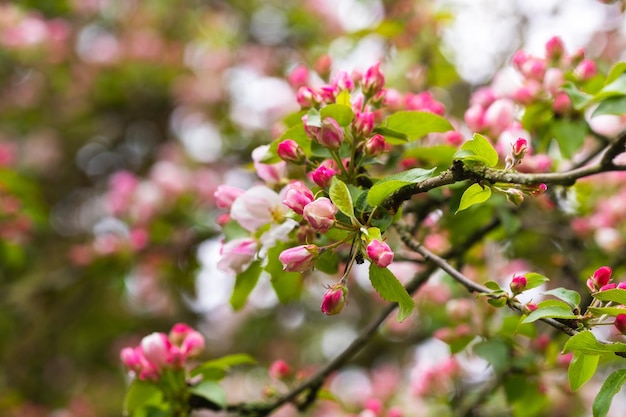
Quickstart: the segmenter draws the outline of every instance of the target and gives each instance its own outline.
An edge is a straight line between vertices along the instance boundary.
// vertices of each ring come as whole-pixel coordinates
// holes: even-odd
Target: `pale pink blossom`
[[[484,122],[490,133],[495,139],[504,131],[512,125],[514,121],[514,117],[515,107],[513,102],[508,99],[498,99],[488,108],[484,115]]]
[[[287,207],[282,203],[282,199],[276,192],[265,186],[254,186],[246,191],[234,201],[231,207],[231,218],[239,223],[245,229],[252,232],[267,224],[281,222],[287,212]]]
[[[223,245],[220,250],[221,259],[217,263],[218,268],[224,271],[230,275],[236,275],[246,270],[249,265],[253,261],[257,251],[258,245],[254,239],[250,238],[241,238],[239,239],[235,239]]]
[[[220,208],[230,209],[234,201],[239,197],[244,194],[245,190],[238,187],[231,186],[225,185],[220,185],[215,192],[214,195],[217,207]]]
[[[564,75],[562,70],[558,68],[548,68],[544,76],[543,83],[544,89],[552,94],[556,94],[565,81]]]
[[[143,354],[148,361],[158,369],[161,369],[168,366],[171,362],[172,354],[172,345],[167,336],[163,333],[156,332],[144,337],[141,341],[141,347]]]
[[[196,356],[204,350],[205,344],[205,340],[201,333],[192,329],[191,331],[187,333],[181,345],[180,350],[185,357],[191,357]]]
[[[310,189],[305,184],[300,181],[292,181],[286,188],[284,193],[283,204],[290,208],[299,215],[302,215],[305,206],[314,200],[314,196]]]
[[[283,161],[271,164],[266,164],[262,162],[269,150],[270,145],[262,145],[253,150],[252,157],[256,173],[263,180],[268,183],[273,184],[281,182],[286,176],[286,163]]]

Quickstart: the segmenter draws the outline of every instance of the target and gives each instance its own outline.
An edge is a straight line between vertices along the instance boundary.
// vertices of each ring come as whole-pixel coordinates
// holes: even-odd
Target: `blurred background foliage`
[[[445,28],[453,22],[456,2],[389,0],[316,1],[182,0],[173,3],[156,0],[24,0],[0,5],[0,409],[5,416],[46,416],[56,410],[63,416],[120,416],[125,376],[118,362],[118,350],[152,331],[164,331],[180,320],[199,325],[209,339],[208,358],[229,352],[248,352],[264,365],[279,357],[297,364],[317,363],[332,355],[368,320],[372,294],[359,286],[351,294],[351,309],[331,323],[318,313],[320,281],[306,281],[311,290],[301,304],[274,307],[275,301],[259,292],[257,304],[235,314],[227,304],[228,296],[198,283],[218,273],[206,261],[217,254],[202,242],[219,241],[213,192],[219,183],[251,184],[254,177],[243,169],[253,148],[274,139],[282,118],[297,109],[294,92],[283,79],[299,63],[325,71],[332,69],[363,69],[382,58],[389,84],[402,91],[432,91],[452,115],[461,118],[474,84],[487,80],[462,79],[450,59],[457,57],[449,44],[441,46]],[[444,309],[425,298],[420,303],[430,317],[401,326],[390,325],[359,362],[365,364],[411,360],[405,346],[416,346],[449,321]],[[547,221],[543,236],[530,226],[538,216],[530,210],[510,231],[528,230],[511,241],[510,256],[539,262],[552,272],[563,270],[563,257],[541,259],[568,238],[567,222]],[[457,217],[448,228],[465,234],[497,217],[498,207]],[[520,16],[513,28],[520,36],[494,52],[491,68],[505,62],[528,30],[523,8],[506,12]],[[597,259],[589,256],[575,271],[592,268]],[[482,247],[474,254],[478,264],[490,247]],[[572,258],[587,248],[571,248]]]

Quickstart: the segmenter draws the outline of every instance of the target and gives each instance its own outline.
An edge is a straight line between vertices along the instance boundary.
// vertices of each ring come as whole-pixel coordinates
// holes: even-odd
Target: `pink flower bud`
[[[312,179],[319,187],[325,188],[329,186],[331,182],[332,178],[337,172],[333,169],[324,165],[320,165],[312,174]]]
[[[617,285],[617,289],[626,289],[626,282],[622,282]]]
[[[197,355],[202,352],[205,346],[205,340],[201,333],[192,329],[185,337],[182,342],[180,350],[184,356],[192,357]]]
[[[288,83],[294,88],[298,88],[303,86],[307,84],[309,75],[309,70],[305,65],[299,64],[291,71],[287,77]]]
[[[524,291],[527,285],[527,280],[525,276],[517,276],[512,279],[512,280],[510,284],[510,288],[513,293],[514,294],[518,294]]]
[[[298,214],[302,215],[305,206],[312,202],[314,199],[314,195],[305,184],[299,181],[292,181],[286,188],[284,195],[283,204],[284,204]]]
[[[525,155],[528,149],[528,144],[526,139],[522,138],[518,138],[512,145],[512,153],[513,157],[519,160],[521,160]]]
[[[602,287],[608,284],[611,279],[612,271],[611,267],[605,266],[601,266],[603,267],[598,268],[591,277],[595,283],[596,287]]]
[[[394,257],[394,253],[386,243],[381,241],[377,239],[373,239],[367,246],[366,251],[369,258],[374,263],[379,267],[384,268],[391,264]]]
[[[546,70],[546,72],[543,81],[543,88],[552,94],[556,94],[559,89],[565,82],[563,71],[559,68],[550,68]]]
[[[371,96],[381,91],[384,86],[385,82],[385,78],[380,70],[381,62],[378,62],[369,68],[368,68],[363,77],[362,86],[363,94],[367,96]]]
[[[357,136],[365,137],[370,135],[373,129],[374,123],[374,114],[371,112],[357,112],[352,123],[355,134]]]
[[[316,245],[308,244],[287,249],[282,251],[278,258],[283,265],[283,270],[291,272],[304,272],[312,269],[314,266],[318,256],[319,249]]]
[[[268,183],[279,183],[286,175],[286,163],[283,161],[272,164],[266,164],[261,162],[265,157],[269,149],[269,145],[262,145],[253,150],[252,157],[257,176]]]
[[[319,93],[321,100],[321,102],[325,103],[330,104],[334,103],[339,92],[339,91],[335,85],[324,85],[319,88]]]
[[[321,96],[314,90],[307,86],[303,86],[298,89],[296,95],[296,99],[299,105],[303,108],[308,108],[313,107],[320,103],[322,100]]]
[[[538,305],[535,303],[530,302],[525,305],[526,309],[530,312],[534,311],[538,309]]]
[[[159,333],[155,332],[143,338],[140,345],[144,356],[155,368],[160,369],[169,365],[171,360],[171,354],[172,344],[164,333]]]
[[[352,91],[355,87],[354,81],[350,75],[345,71],[342,70],[337,73],[333,79],[332,84],[336,89],[340,91],[345,90]]]
[[[484,118],[485,118],[485,111],[483,107],[479,105],[473,105],[465,112],[464,117],[465,122],[471,131],[478,132],[482,131],[486,125]]]
[[[376,156],[381,154],[389,150],[390,148],[389,144],[386,143],[384,136],[379,134],[375,134],[375,135],[368,139],[365,144],[365,150],[366,154],[372,156]]]
[[[186,324],[182,323],[176,323],[172,328],[168,336],[171,342],[175,345],[180,346],[183,341],[187,335],[194,330]]]
[[[327,117],[322,120],[322,126],[316,137],[317,141],[322,145],[328,148],[333,149],[338,149],[343,142],[344,138],[344,133],[343,129],[336,120],[330,117]]]
[[[126,368],[135,372],[136,373],[140,372],[144,363],[144,359],[140,349],[130,347],[126,347],[121,350],[120,355],[120,359],[123,364]]]
[[[483,108],[489,107],[497,98],[494,91],[491,87],[481,87],[474,92],[471,97],[470,102],[471,106],[478,105]]]
[[[564,115],[570,112],[572,108],[572,103],[570,97],[566,93],[562,92],[556,95],[554,100],[553,107],[554,112],[560,115]]]
[[[316,72],[321,76],[319,77],[325,78],[329,73],[332,66],[332,59],[330,56],[325,54],[325,55],[320,56],[315,63],[314,67]]]
[[[617,288],[617,284],[615,283],[610,283],[603,286],[599,289],[600,292],[609,290],[616,289]]]
[[[258,244],[253,238],[239,238],[231,241],[223,245],[220,250],[221,259],[217,263],[218,268],[233,276],[243,272],[250,264],[252,262],[257,251]]]
[[[214,195],[216,202],[217,207],[220,208],[230,209],[235,199],[243,194],[244,190],[240,188],[226,185],[220,185],[215,192]]]
[[[341,312],[346,304],[347,294],[348,296],[348,290],[343,284],[337,283],[328,289],[324,295],[321,306],[321,310],[324,314],[329,315],[335,315]]]
[[[490,134],[494,137],[498,137],[499,135],[513,124],[515,108],[514,103],[508,99],[498,99],[488,108],[484,115],[484,123],[489,129]]]
[[[554,63],[558,63],[565,51],[564,45],[562,41],[559,36],[554,36],[548,40],[545,46],[546,54],[546,58],[550,61]]]
[[[335,214],[337,210],[331,200],[325,197],[321,197],[305,206],[303,212],[304,217],[314,230],[324,233],[334,226],[335,220]]]
[[[596,75],[597,71],[596,63],[593,60],[585,59],[578,64],[574,70],[574,74],[581,80],[587,80],[591,78]]]
[[[454,146],[459,146],[464,142],[464,138],[462,133],[458,131],[449,131],[444,133],[444,139],[447,144]]]
[[[285,379],[291,375],[292,370],[288,363],[283,360],[276,360],[270,365],[269,370],[269,375],[273,378],[279,380]]]
[[[626,314],[621,314],[616,316],[614,323],[614,325],[618,331],[622,334],[626,334]]]
[[[546,63],[543,59],[535,58],[528,58],[521,67],[522,74],[528,78],[538,80],[542,80],[546,70]]]
[[[316,138],[316,137],[320,130],[320,127],[311,125],[308,122],[308,114],[304,114],[301,119],[303,123],[305,132],[309,138]]]
[[[306,156],[304,151],[295,141],[290,139],[286,139],[278,144],[277,151],[278,156],[285,161],[292,162],[296,164],[301,164],[305,162]]]
[[[528,54],[525,51],[522,50],[515,52],[511,60],[514,66],[520,71],[522,67],[529,58]]]

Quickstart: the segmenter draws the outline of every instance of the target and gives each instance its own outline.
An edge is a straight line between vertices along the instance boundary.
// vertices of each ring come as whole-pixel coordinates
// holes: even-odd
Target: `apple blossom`
[[[290,208],[299,215],[302,215],[305,206],[314,200],[314,195],[305,184],[299,181],[292,181],[285,189],[283,201],[283,204]]]
[[[253,238],[241,238],[239,239],[235,239],[223,245],[220,250],[221,259],[217,263],[218,268],[231,275],[236,275],[244,271],[250,264],[253,260],[257,252],[258,244]]]
[[[291,272],[304,272],[313,268],[317,259],[319,253],[319,249],[316,245],[308,244],[286,249],[282,251],[278,258],[283,265],[283,270]]]
[[[335,222],[335,214],[338,210],[329,198],[321,197],[310,203],[305,206],[303,212],[304,217],[311,227],[317,231],[324,233],[334,226]]]

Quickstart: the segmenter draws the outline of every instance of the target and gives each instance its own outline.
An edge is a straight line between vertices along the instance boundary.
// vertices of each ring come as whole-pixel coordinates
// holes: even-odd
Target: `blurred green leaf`
[[[226,394],[223,388],[217,383],[213,381],[203,381],[198,384],[191,387],[187,390],[192,394],[194,394],[204,398],[207,400],[216,404],[222,408],[226,407],[227,403]]]
[[[587,124],[584,120],[580,120],[558,119],[560,120],[555,120],[551,126],[551,132],[559,145],[559,148],[564,158],[571,159],[576,152],[580,150],[585,138],[589,131],[589,128]]]
[[[585,108],[589,104],[593,101],[593,96],[583,92],[578,89],[575,84],[570,81],[565,83],[562,88],[569,96],[572,102],[573,107],[577,110],[581,110]]]
[[[250,265],[247,270],[237,275],[233,292],[230,299],[230,303],[234,310],[239,310],[244,307],[250,294],[255,287],[262,271],[261,261],[257,260]]]
[[[288,272],[283,270],[282,263],[277,259],[281,252],[289,247],[286,243],[279,243],[268,251],[267,259],[268,259],[265,269],[270,275],[270,281],[281,303],[286,303],[297,300],[300,296],[302,289],[302,274],[295,272]]]
[[[126,394],[124,402],[124,409],[126,413],[134,413],[137,409],[145,407],[149,405],[153,405],[157,406],[162,403],[162,391],[154,383],[137,379],[134,379],[129,388]]]
[[[495,338],[493,339],[486,340],[473,346],[474,353],[486,360],[491,364],[496,374],[500,374],[506,371],[510,366],[510,357],[509,348],[506,342],[500,339]]]
[[[598,115],[604,115],[608,114],[613,115],[619,115],[626,114],[626,96],[622,96],[620,97],[615,97],[609,98],[600,102],[597,108],[592,112],[591,116],[592,118]]]
[[[619,78],[622,74],[626,72],[626,62],[621,61],[613,65],[608,74],[605,81],[605,84],[609,84]]]

